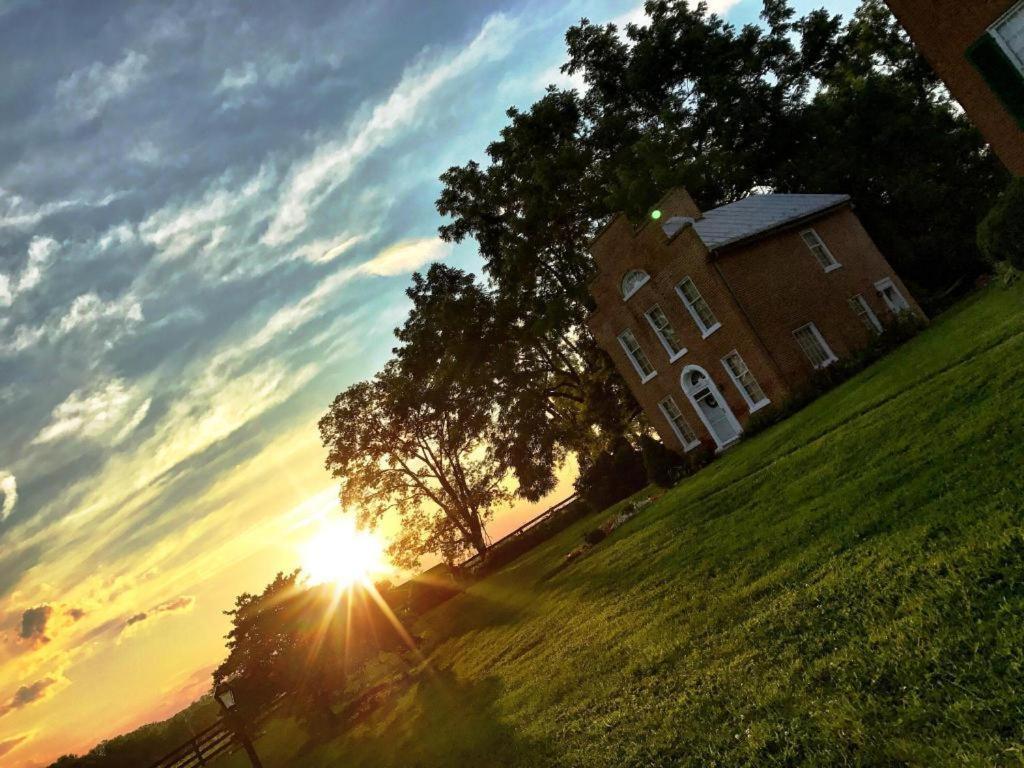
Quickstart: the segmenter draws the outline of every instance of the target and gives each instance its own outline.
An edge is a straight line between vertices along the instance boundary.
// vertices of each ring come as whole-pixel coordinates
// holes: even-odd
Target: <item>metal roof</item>
[[[702,218],[693,223],[694,229],[709,250],[714,250],[840,205],[850,200],[850,195],[834,194],[767,194],[753,195],[733,203],[705,212]],[[683,227],[677,226],[675,232]]]

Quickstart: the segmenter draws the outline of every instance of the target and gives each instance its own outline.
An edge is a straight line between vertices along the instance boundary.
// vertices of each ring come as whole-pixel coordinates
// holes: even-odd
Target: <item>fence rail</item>
[[[579,495],[575,493],[554,505],[535,517],[529,520],[516,529],[491,544],[484,553],[477,553],[463,562],[458,566],[460,569],[471,568],[479,563],[487,553],[521,536],[538,525],[546,521],[570,505],[578,499]]]
[[[240,746],[232,730],[223,719],[219,720],[169,752],[157,761],[150,764],[147,768],[201,768],[207,766],[215,758]],[[277,710],[284,703],[285,695],[281,695],[260,713],[253,725],[257,726]]]

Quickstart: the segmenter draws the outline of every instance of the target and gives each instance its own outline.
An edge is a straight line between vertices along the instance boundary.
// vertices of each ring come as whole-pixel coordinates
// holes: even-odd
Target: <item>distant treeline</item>
[[[219,708],[210,695],[201,698],[171,718],[160,722],[145,725],[131,732],[99,743],[94,749],[82,756],[64,755],[51,764],[50,768],[145,768],[216,721],[219,715]]]

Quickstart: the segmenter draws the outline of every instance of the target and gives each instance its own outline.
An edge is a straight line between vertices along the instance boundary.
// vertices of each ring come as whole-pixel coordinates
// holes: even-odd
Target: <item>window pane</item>
[[[641,377],[645,378],[655,372],[654,369],[648,358],[631,330],[625,330],[619,337],[620,341]]]
[[[750,403],[756,405],[768,399],[763,390],[738,353],[733,352],[723,360],[738,386],[744,391]]]
[[[718,323],[717,319],[707,303],[703,298],[690,278],[686,278],[678,286],[683,299],[701,330],[705,332]]]
[[[804,242],[823,268],[827,269],[838,264],[818,234],[812,229],[802,233],[802,237]]]
[[[670,322],[663,311],[659,306],[656,305],[648,311],[647,315],[652,326],[670,355],[675,355],[682,350],[682,344]]]
[[[624,298],[628,298],[641,286],[650,278],[644,271],[634,270],[626,274],[623,279],[621,288]]]
[[[831,356],[821,343],[811,324],[803,327],[794,332],[794,334],[808,359],[815,368],[820,368],[827,364],[831,360]]]
[[[661,401],[660,406],[666,418],[674,429],[677,436],[686,447],[697,442],[697,437],[692,427],[682,414],[673,398],[670,396]]]

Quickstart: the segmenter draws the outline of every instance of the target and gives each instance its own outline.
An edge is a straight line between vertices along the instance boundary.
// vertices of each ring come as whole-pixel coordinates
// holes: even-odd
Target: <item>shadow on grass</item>
[[[457,765],[487,766],[491,768],[522,768],[556,764],[550,747],[539,740],[529,739],[508,724],[498,704],[503,685],[496,676],[474,681],[461,679],[451,670],[426,670],[404,694],[396,696],[367,722],[332,743],[301,750],[302,764],[310,767],[331,765],[418,768]]]

